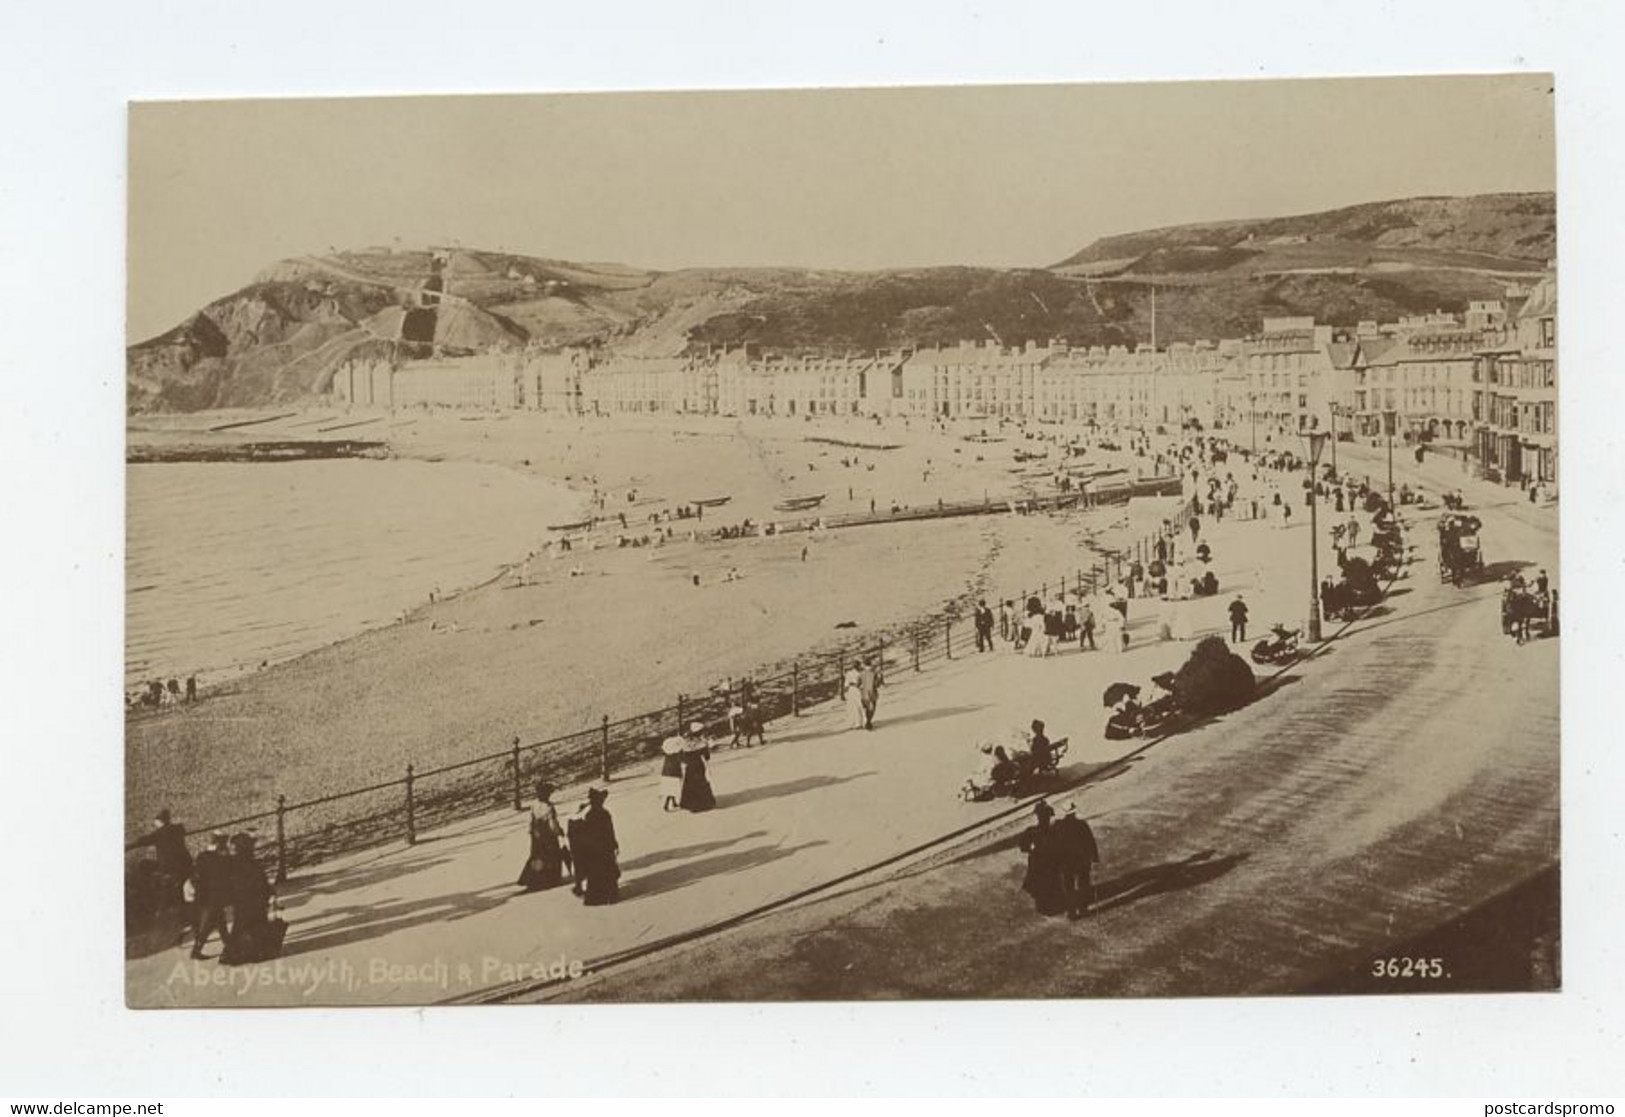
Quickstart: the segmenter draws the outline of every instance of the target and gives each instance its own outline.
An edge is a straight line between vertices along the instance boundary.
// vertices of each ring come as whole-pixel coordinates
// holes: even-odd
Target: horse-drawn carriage
[[[1439,572],[1441,581],[1447,581],[1459,586],[1464,580],[1481,572],[1484,566],[1480,537],[1481,521],[1475,516],[1452,512],[1441,517],[1438,524],[1439,542]]]

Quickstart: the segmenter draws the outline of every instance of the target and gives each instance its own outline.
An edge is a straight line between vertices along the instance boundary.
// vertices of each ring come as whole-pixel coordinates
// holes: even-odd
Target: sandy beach
[[[206,439],[276,437],[331,428],[326,437],[385,438],[397,458],[494,464],[566,484],[612,519],[561,554],[546,524],[536,524],[526,553],[493,555],[488,583],[409,608],[403,618],[206,689],[197,706],[133,717],[127,728],[127,827],[137,831],[160,805],[196,825],[271,808],[280,793],[293,801],[399,777],[410,761],[420,770],[502,750],[514,736],[538,741],[651,709],[800,655],[837,648],[970,595],[1009,595],[1091,565],[1090,540],[1110,545],[1140,537],[1161,517],[1163,503],[1048,515],[998,515],[717,541],[688,539],[689,530],[786,519],[773,505],[788,496],[825,494],[829,514],[966,499],[1017,496],[1049,488],[1012,454],[1041,444],[1011,428],[1003,442],[971,443],[961,437],[991,423],[945,430],[868,420],[580,419],[535,414],[475,415],[441,412],[379,417],[308,413],[207,434]],[[723,495],[731,500],[696,520],[667,521],[675,536],[664,546],[618,547],[617,536],[650,533],[649,514]],[[243,419],[193,416],[185,422],[149,423],[131,439],[193,440],[199,429]]]

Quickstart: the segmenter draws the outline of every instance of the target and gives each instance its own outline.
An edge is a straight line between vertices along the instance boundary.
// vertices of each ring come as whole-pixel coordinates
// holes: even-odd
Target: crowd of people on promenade
[[[1224,442],[1195,436],[1156,454],[1158,464],[1188,477],[1188,498],[1177,522],[1166,523],[1141,552],[1123,558],[1112,581],[1073,586],[1072,591],[977,603],[972,619],[977,653],[1008,652],[1030,657],[1051,656],[1070,644],[1080,651],[1130,648],[1130,613],[1146,601],[1172,602],[1219,594],[1214,548],[1204,529],[1229,517],[1290,523],[1293,508],[1313,497],[1325,502],[1330,537],[1341,566],[1366,531],[1357,513],[1384,503],[1369,481],[1313,470],[1292,452],[1278,451],[1236,461]],[[253,834],[211,834],[208,848],[192,857],[182,828],[164,811],[153,832],[136,843],[154,849],[148,871],[150,890],[163,906],[183,908],[195,959],[215,937],[224,945],[219,961],[229,963],[274,957],[283,929],[269,911],[275,897],[257,860]],[[554,786],[539,784],[526,826],[527,846],[516,886],[529,893],[570,885],[572,894],[590,907],[620,900],[620,850],[606,787],[594,786],[566,822],[553,802]],[[1101,852],[1090,824],[1069,803],[1058,820],[1049,802],[1040,800],[1018,844],[1027,861],[1022,886],[1041,915],[1083,916],[1093,903],[1092,877]],[[967,799],[986,799],[1003,789],[1027,787],[1033,775],[1054,771],[1067,742],[1051,742],[1041,719],[1003,741],[980,741],[962,790]],[[661,812],[704,813],[719,806],[709,771],[716,736],[696,720],[661,742],[655,771]],[[874,731],[885,668],[877,655],[853,659],[840,675],[839,690],[848,729]],[[1543,569],[1533,579],[1510,575],[1503,598],[1504,629],[1521,643],[1530,636],[1530,619],[1555,618],[1556,595]],[[1251,609],[1245,595],[1237,592],[1225,608],[1231,643],[1245,642]],[[195,678],[183,689],[173,680],[148,685],[153,704],[196,701]],[[762,731],[747,699],[728,713],[735,744]],[[1131,449],[1146,455],[1150,443],[1131,440]],[[1423,497],[1405,487],[1401,502]]]
[[[126,916],[131,925],[179,923],[178,944],[191,940],[190,958],[203,961],[211,939],[218,939],[222,948],[215,960],[230,965],[258,962],[277,956],[287,924],[273,914],[276,896],[257,857],[255,834],[212,832],[205,847],[194,856],[189,849],[186,830],[166,808],[157,813],[153,829],[132,843],[138,848],[151,848],[152,856],[140,863],[126,894]]]
[[[544,780],[538,786],[528,825],[529,849],[516,884],[526,892],[544,891],[562,885],[567,873],[571,878],[571,892],[589,906],[612,904],[620,899],[619,847],[612,814],[606,805],[610,792],[606,787],[592,786],[574,816],[562,825],[552,799],[556,789]],[[715,809],[718,803],[708,773],[713,745],[704,724],[697,721],[662,741],[657,771],[658,798],[662,812],[702,813]]]

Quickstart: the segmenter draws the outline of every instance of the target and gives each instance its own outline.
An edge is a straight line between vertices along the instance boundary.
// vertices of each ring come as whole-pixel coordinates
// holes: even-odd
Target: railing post
[[[414,789],[414,768],[410,762],[406,769],[405,784],[407,841],[408,845],[415,845],[417,838],[416,829]]]
[[[948,660],[952,660],[951,633],[952,621],[951,617],[944,617],[945,639],[945,656]]]
[[[276,816],[277,861],[276,874],[276,884],[286,883],[287,875],[286,842],[285,826],[286,800],[285,795],[279,794],[277,801]]]
[[[601,773],[603,782],[607,783],[610,779],[609,741],[609,716],[605,713],[601,718]]]
[[[523,810],[521,778],[520,738],[516,735],[513,740],[512,751],[513,778],[512,783],[514,808],[516,812]]]
[[[797,717],[801,715],[800,702],[800,687],[799,658],[793,662],[792,671],[792,715]]]

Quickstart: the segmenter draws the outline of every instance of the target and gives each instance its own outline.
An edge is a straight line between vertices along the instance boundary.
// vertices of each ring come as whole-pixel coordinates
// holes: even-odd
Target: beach
[[[134,833],[162,805],[196,825],[270,809],[281,794],[290,802],[400,777],[409,762],[420,770],[502,750],[514,738],[542,740],[650,709],[799,656],[830,651],[971,596],[1011,596],[1092,564],[1091,544],[1126,544],[1154,526],[1163,503],[1046,515],[1006,514],[695,542],[686,533],[751,520],[758,525],[792,518],[773,506],[788,497],[823,494],[830,515],[949,500],[1019,496],[1047,489],[1013,461],[1014,448],[1039,445],[1010,429],[1004,443],[966,443],[967,430],[855,420],[591,419],[529,414],[478,416],[441,412],[388,417],[299,416],[208,436],[216,439],[338,426],[331,437],[386,437],[396,461],[319,463],[325,468],[496,466],[567,489],[608,521],[589,531],[560,533],[540,509],[483,543],[484,555],[468,557],[467,589],[429,601],[426,593],[386,623],[373,624],[205,688],[197,705],[134,716],[127,724],[127,827]],[[725,496],[703,519],[649,524],[649,513]],[[619,537],[648,535],[660,526],[674,533],[664,546],[619,547]],[[308,468],[297,464],[131,467],[271,471]],[[312,547],[335,528],[307,524],[288,546]],[[454,484],[437,495],[433,508],[459,500]],[[568,553],[556,544],[566,534],[576,541]]]

